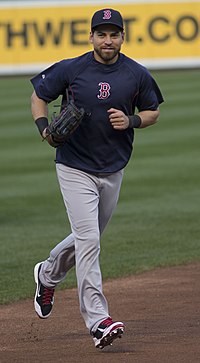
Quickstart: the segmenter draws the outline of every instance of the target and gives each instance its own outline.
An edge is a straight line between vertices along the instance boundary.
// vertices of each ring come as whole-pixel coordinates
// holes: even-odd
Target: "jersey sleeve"
[[[69,84],[69,81],[67,73],[67,61],[64,60],[54,64],[48,68],[31,79],[31,82],[33,86],[38,97],[42,99],[47,102],[50,102],[56,99],[61,95],[65,93],[65,91]]]
[[[145,69],[142,75],[139,86],[139,91],[136,106],[139,111],[151,110],[155,110],[160,106],[158,105],[165,101],[164,100],[161,92],[156,82],[149,72]]]

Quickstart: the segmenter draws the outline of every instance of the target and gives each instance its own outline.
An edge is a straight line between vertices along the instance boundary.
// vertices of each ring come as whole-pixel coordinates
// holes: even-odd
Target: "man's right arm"
[[[33,118],[39,130],[39,131],[43,138],[44,136],[43,132],[48,125],[48,109],[47,102],[46,102],[38,97],[35,91],[34,91],[31,97],[31,110]]]
[[[38,97],[35,91],[34,91],[31,97],[31,107],[32,115],[35,122],[37,118],[43,117],[48,117],[48,107],[46,102]]]

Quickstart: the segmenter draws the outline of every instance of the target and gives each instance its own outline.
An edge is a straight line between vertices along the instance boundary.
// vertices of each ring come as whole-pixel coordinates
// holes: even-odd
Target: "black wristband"
[[[139,128],[142,122],[141,117],[138,115],[134,115],[132,116],[128,116],[129,120],[129,128]]]
[[[41,117],[37,119],[36,118],[35,123],[36,125],[41,135],[42,135],[42,134],[44,130],[48,125],[48,121],[47,117]]]

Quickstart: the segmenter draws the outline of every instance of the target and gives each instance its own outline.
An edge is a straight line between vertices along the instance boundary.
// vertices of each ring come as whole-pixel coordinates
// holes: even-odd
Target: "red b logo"
[[[112,15],[110,10],[104,10],[104,14],[103,19],[105,20],[109,20],[111,18],[111,14]]]
[[[100,82],[98,85],[100,86],[99,95],[97,95],[98,99],[107,99],[110,95],[110,90],[111,88],[109,84],[105,82]]]

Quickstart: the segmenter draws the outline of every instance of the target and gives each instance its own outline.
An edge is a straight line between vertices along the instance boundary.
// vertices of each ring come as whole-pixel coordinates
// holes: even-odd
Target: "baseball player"
[[[121,47],[124,41],[124,28],[122,16],[119,12],[113,9],[103,9],[94,13],[91,23],[90,41],[93,47],[92,51],[72,59],[66,59],[58,62],[31,79],[34,89],[32,96],[32,114],[40,133],[51,146],[55,146],[52,138],[46,131],[48,124],[48,104],[62,95],[64,105],[66,88],[77,106],[85,109],[85,115],[79,126],[65,143],[56,148],[56,168],[59,184],[70,223],[72,233],[55,246],[46,260],[36,264],[34,271],[36,290],[34,302],[36,312],[40,318],[47,318],[51,315],[54,299],[54,291],[57,285],[65,278],[68,271],[75,265],[79,300],[81,313],[87,327],[94,341],[96,347],[101,348],[111,344],[117,338],[122,336],[125,328],[122,321],[113,321],[109,311],[107,301],[102,290],[102,277],[99,263],[100,245],[100,238],[112,215],[117,203],[125,167],[130,159],[134,137],[134,129],[141,129],[156,123],[159,115],[159,104],[163,102],[163,98],[158,86],[146,68],[121,53]]]

